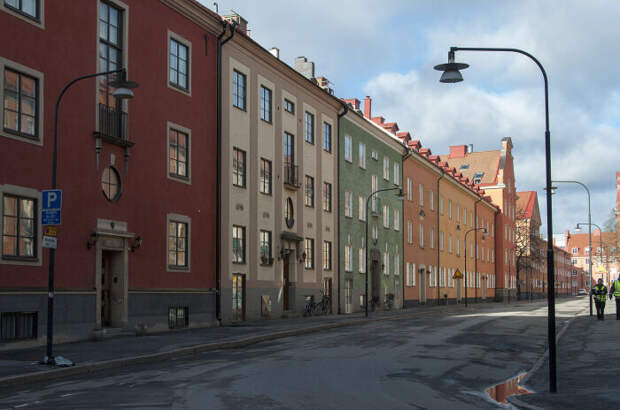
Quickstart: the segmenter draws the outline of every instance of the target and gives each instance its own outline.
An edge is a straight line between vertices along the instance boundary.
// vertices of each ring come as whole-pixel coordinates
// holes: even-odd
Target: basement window
[[[2,312],[0,315],[0,340],[5,341],[9,341],[29,339],[37,339],[38,321],[38,312]]]
[[[187,328],[189,324],[188,310],[187,306],[180,307],[169,307],[169,328],[172,329],[183,328]]]

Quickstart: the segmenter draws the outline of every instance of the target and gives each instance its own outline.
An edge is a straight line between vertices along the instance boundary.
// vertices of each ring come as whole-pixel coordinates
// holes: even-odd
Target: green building
[[[403,297],[403,221],[402,186],[402,158],[406,153],[406,148],[394,134],[398,129],[396,123],[386,124],[382,117],[370,120],[370,98],[365,100],[366,116],[359,111],[359,99],[347,100],[350,109],[339,119],[339,242],[340,313],[352,313],[364,310],[366,274],[365,268],[368,263],[368,284],[369,308],[384,309],[386,301],[392,299],[394,308],[401,308]],[[365,230],[367,217],[369,248],[366,260]],[[367,200],[373,191],[389,189],[372,195],[366,211]]]

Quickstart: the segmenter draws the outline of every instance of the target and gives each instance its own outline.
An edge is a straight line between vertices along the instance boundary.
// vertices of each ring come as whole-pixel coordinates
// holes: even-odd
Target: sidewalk
[[[547,359],[531,374],[525,384],[527,388],[536,392],[530,395],[514,396],[507,400],[521,409],[620,409],[620,320],[615,320],[615,306],[608,305],[605,322],[597,320],[595,315],[590,318],[588,310],[577,316],[561,338],[557,348],[557,378],[558,392],[554,394],[549,393],[549,367]]]
[[[398,311],[371,313],[367,320],[362,313],[347,315],[318,316],[303,318],[279,319],[246,322],[218,327],[191,329],[138,336],[128,336],[106,339],[99,341],[86,341],[54,345],[54,356],[61,356],[76,363],[74,367],[54,368],[38,364],[45,354],[45,346],[25,349],[0,352],[0,387],[17,384],[48,380],[103,369],[107,369],[131,364],[148,362],[210,350],[243,347],[254,343],[339,327],[361,325],[374,321],[389,320],[433,314],[446,314],[463,311],[464,305],[433,306],[429,305]],[[476,305],[470,304],[469,310],[486,309],[499,306],[495,303],[484,303]]]

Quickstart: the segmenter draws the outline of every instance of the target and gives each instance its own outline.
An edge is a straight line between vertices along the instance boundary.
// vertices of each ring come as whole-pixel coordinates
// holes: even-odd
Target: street
[[[246,348],[214,351],[151,364],[133,366],[114,371],[104,371],[53,382],[0,389],[0,408],[58,408],[81,409],[128,408],[310,409],[319,408],[385,408],[474,409],[499,407],[483,392],[488,388],[530,369],[546,348],[546,306],[543,301],[530,304],[495,304],[447,316],[427,314],[412,318],[385,321],[264,342]],[[578,312],[584,312],[587,301],[583,299],[559,300],[557,307],[558,331]]]

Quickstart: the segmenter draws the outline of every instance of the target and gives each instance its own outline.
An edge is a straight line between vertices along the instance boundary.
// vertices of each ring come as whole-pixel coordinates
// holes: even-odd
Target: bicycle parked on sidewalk
[[[321,291],[321,299],[318,303],[314,301],[314,296],[309,297],[305,307],[304,316],[309,316],[321,314],[325,315],[329,313],[330,305],[331,305],[330,301],[330,297]]]

